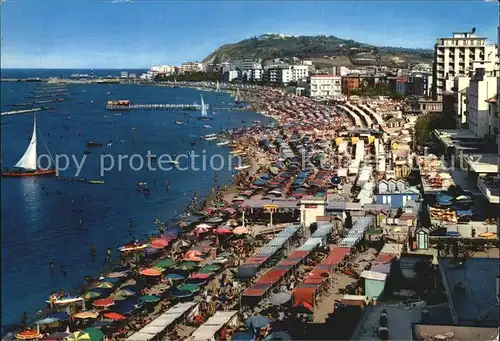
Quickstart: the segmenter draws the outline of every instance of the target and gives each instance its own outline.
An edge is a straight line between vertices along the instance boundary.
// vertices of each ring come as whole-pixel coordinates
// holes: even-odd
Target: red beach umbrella
[[[153,268],[149,268],[147,269],[141,270],[140,273],[141,275],[155,277],[155,276],[159,276],[161,275],[161,271],[158,270]]]
[[[208,274],[196,273],[198,274],[195,274],[189,277],[192,279],[206,279],[210,277],[210,275]]]
[[[108,319],[113,320],[119,321],[121,320],[125,320],[126,318],[127,317],[123,315],[118,313],[112,312],[110,312],[103,315],[103,316]]]
[[[163,238],[159,238],[152,240],[150,244],[151,247],[157,249],[161,249],[166,247],[167,245],[168,247],[168,240],[167,240]]]
[[[189,252],[188,250],[184,256],[184,258],[189,258],[198,257],[204,254],[198,250],[189,250]]]
[[[217,233],[215,234],[221,235],[232,234],[232,230],[226,227],[222,227],[224,228],[218,228],[215,232]]]
[[[100,299],[93,302],[94,306],[99,307],[108,307],[114,305],[114,300],[110,298],[103,298],[105,299]]]

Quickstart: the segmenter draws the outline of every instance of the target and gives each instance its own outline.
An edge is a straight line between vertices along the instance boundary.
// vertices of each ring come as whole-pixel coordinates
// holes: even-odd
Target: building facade
[[[494,71],[488,71],[484,68],[478,67],[475,71],[470,80],[469,86],[467,90],[467,120],[470,131],[477,136],[483,138],[494,138],[494,128],[499,128],[491,126],[494,122],[490,117],[490,107],[488,100],[497,95],[496,94],[497,79],[494,75]]]
[[[438,100],[442,99],[443,92],[450,92],[453,86],[454,78],[460,75],[467,75],[473,68],[473,61],[490,61],[495,62],[496,58],[495,45],[486,45],[486,38],[476,36],[474,30],[471,32],[455,32],[451,38],[441,38],[437,40],[434,49],[433,82],[433,98]]]
[[[350,91],[355,90],[360,88],[360,80],[359,76],[343,76],[342,79],[342,92],[345,94],[349,93]]]
[[[292,81],[297,82],[301,80],[306,79],[309,75],[309,66],[305,65],[293,65],[295,66],[291,66],[292,77]]]
[[[313,98],[323,97],[326,98],[330,98],[337,97],[342,95],[342,79],[340,76],[326,75],[313,75],[310,77],[309,88],[309,96]]]
[[[230,82],[235,81],[240,79],[240,71],[236,70],[230,70],[223,73],[223,81],[226,82]]]
[[[268,68],[268,69],[264,71],[263,81],[268,83],[275,84],[280,84],[285,85],[289,83],[293,80],[292,76],[292,72],[291,67],[287,66],[285,67],[278,67]]]
[[[203,64],[198,62],[186,62],[181,65],[179,71],[181,72],[179,73],[194,72],[199,72],[203,71]]]

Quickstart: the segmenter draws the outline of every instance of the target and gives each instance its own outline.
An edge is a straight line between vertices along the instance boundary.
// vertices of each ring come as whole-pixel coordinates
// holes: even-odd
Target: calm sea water
[[[130,239],[127,228],[130,220],[136,223],[134,234],[138,239],[155,231],[154,219],[170,220],[183,211],[195,192],[200,196],[208,194],[212,186],[214,171],[175,170],[154,172],[147,170],[134,171],[126,164],[120,172],[116,169],[104,174],[104,185],[92,185],[79,182],[67,183],[53,178],[2,178],[1,188],[2,298],[2,326],[18,323],[23,312],[33,313],[42,307],[51,291],[63,289],[67,291],[75,290],[81,286],[86,275],[96,275],[105,269],[105,254],[108,247],[112,248],[115,259],[119,258],[117,248]],[[90,179],[100,179],[98,167],[101,154],[133,154],[146,155],[149,149],[153,154],[179,154],[193,150],[199,154],[206,153],[208,158],[216,152],[227,156],[229,150],[204,140],[192,147],[192,135],[200,136],[223,129],[229,129],[249,124],[254,120],[270,121],[257,113],[237,111],[219,111],[211,122],[197,120],[198,112],[148,111],[132,111],[116,115],[106,111],[104,107],[107,100],[129,99],[136,103],[191,103],[200,100],[200,91],[189,89],[175,89],[162,87],[123,85],[69,85],[72,102],[52,103],[55,111],[37,113],[38,135],[38,152],[45,152],[45,144],[53,155],[64,154],[75,155],[79,160],[84,156],[87,141],[112,142],[111,146],[93,150],[87,157],[81,175]],[[1,117],[2,167],[9,167],[17,162],[27,146],[32,132],[33,113]],[[1,112],[12,110],[11,104],[28,102],[37,83],[1,83]],[[229,95],[203,91],[205,102],[215,107],[228,107],[233,101]],[[152,193],[148,199],[134,189],[137,181],[147,181]],[[217,174],[219,183],[230,182],[232,172],[226,167]],[[90,249],[93,243],[97,248],[97,261],[91,260]],[[71,177],[76,169],[74,165],[62,174]],[[49,267],[49,259],[55,259],[56,269],[53,273]],[[166,178],[171,185],[168,194],[164,185]],[[175,125],[174,120],[186,120],[184,125]],[[67,272],[65,277],[59,269],[61,264]],[[212,125],[212,129],[203,128],[204,123]],[[26,76],[38,76],[34,73]]]

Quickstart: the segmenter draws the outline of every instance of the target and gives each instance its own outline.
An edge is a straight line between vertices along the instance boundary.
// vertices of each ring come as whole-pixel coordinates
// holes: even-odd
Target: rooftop
[[[496,296],[496,279],[499,269],[498,259],[478,258],[468,259],[464,266],[458,266],[450,259],[440,259],[440,267],[443,277],[443,282],[447,292],[449,304],[453,319],[455,324],[459,325],[490,326],[497,326],[499,318],[499,308]],[[465,292],[455,289],[460,282],[465,286]]]
[[[443,335],[449,333],[453,333],[453,339],[458,341],[487,340],[493,340],[498,337],[498,331],[496,328],[486,327],[478,327],[447,325],[424,324],[420,323],[414,323],[412,327],[413,340],[425,340],[425,336]]]

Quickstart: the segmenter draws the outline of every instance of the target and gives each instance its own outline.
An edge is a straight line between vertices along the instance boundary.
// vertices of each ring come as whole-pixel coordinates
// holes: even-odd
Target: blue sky
[[[179,64],[185,61],[201,60],[220,45],[234,42],[268,32],[301,35],[329,34],[377,45],[432,48],[437,37],[450,35],[452,31],[464,31],[476,27],[479,35],[495,40],[498,16],[496,4],[477,1],[458,0],[454,1],[360,1],[356,0],[303,2],[269,1],[170,1],[140,0],[116,3],[109,0],[5,0],[1,5],[1,24],[2,44],[1,65],[5,68],[143,68],[158,64]]]

